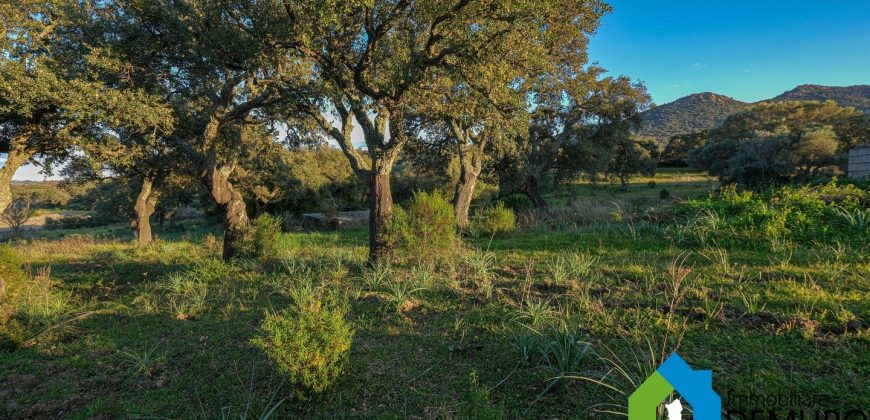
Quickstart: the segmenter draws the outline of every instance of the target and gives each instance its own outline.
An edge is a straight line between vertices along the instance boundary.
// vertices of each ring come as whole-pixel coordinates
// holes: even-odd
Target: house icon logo
[[[659,367],[629,398],[628,409],[628,420],[657,420],[657,408],[675,389],[690,404],[693,410],[693,418],[697,420],[721,420],[721,397],[712,389],[712,370],[693,370],[675,351]],[[683,403],[678,399],[666,405],[669,420],[677,420],[682,419]]]

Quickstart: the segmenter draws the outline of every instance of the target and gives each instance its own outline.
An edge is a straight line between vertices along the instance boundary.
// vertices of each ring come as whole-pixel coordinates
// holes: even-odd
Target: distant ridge
[[[851,106],[862,111],[866,114],[870,115],[870,85],[857,85],[844,87],[813,85],[801,85],[793,89],[771,99],[775,101],[790,100],[811,100],[818,101],[833,100],[842,106]]]
[[[655,137],[661,140],[669,139],[673,135],[700,131],[714,127],[723,121],[727,116],[746,108],[749,104],[734,99],[730,97],[710,92],[704,92],[690,95],[656,107],[643,113],[643,126],[639,134],[646,136]]]
[[[689,95],[656,107],[643,113],[643,127],[638,133],[643,136],[654,137],[664,144],[672,135],[697,132],[715,127],[731,114],[745,109],[753,104],[736,100],[730,97],[710,92]],[[842,106],[852,106],[870,116],[870,85],[859,85],[842,87],[814,85],[801,85],[773,98],[763,101],[810,100],[818,101],[833,100]]]

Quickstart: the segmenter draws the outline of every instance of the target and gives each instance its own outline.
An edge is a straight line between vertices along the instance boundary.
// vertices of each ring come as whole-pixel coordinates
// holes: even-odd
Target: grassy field
[[[714,387],[727,407],[728,396],[751,394],[797,394],[807,399],[802,408],[869,409],[870,396],[870,262],[866,232],[809,241],[752,233],[726,236],[725,220],[668,221],[648,215],[668,214],[673,199],[660,199],[661,188],[682,200],[706,197],[714,183],[704,175],[667,170],[653,179],[637,179],[626,192],[614,185],[575,184],[547,196],[556,208],[551,217],[524,217],[526,227],[502,236],[468,239],[459,255],[424,268],[407,262],[374,270],[365,270],[366,230],[282,234],[277,257],[263,261],[220,262],[215,228],[191,223],[186,231],[158,233],[160,239],[148,249],[134,248],[124,228],[53,232],[12,245],[24,260],[29,290],[41,290],[45,301],[33,302],[27,319],[32,323],[18,346],[0,350],[0,418],[219,417],[258,416],[272,409],[275,417],[494,418],[611,418],[624,411],[627,397],[673,349],[697,369],[713,369]],[[303,280],[347,295],[355,332],[345,372],[322,394],[297,395],[263,351],[252,343],[266,312],[288,307],[292,290]]]

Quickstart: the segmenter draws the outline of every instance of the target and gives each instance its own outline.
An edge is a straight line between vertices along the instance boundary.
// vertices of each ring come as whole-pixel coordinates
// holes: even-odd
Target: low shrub
[[[514,211],[504,205],[500,202],[494,206],[483,209],[477,212],[472,219],[472,229],[479,234],[493,235],[514,230],[516,227],[516,217]]]
[[[93,227],[96,225],[89,216],[72,216],[68,215],[66,216],[62,216],[58,218],[46,217],[44,224],[44,228],[49,230],[66,229],[77,229],[89,227]]]
[[[262,335],[252,340],[255,345],[263,349],[295,386],[300,396],[304,396],[306,392],[319,393],[326,389],[342,372],[346,364],[354,333],[353,325],[345,320],[348,310],[347,302],[333,294],[325,294],[316,299],[305,299],[280,312],[267,314],[261,326]]]
[[[282,219],[267,213],[254,219],[250,225],[244,229],[238,244],[239,254],[244,257],[266,259],[275,257],[277,249],[277,245],[282,231]]]
[[[442,196],[436,193],[416,192],[409,203],[406,210],[398,206],[394,210],[388,229],[388,240],[394,248],[416,258],[433,259],[455,253],[459,243],[456,231],[456,224],[454,212],[451,204]]]
[[[508,418],[507,411],[503,403],[495,404],[490,401],[490,392],[488,388],[480,383],[476,372],[472,371],[469,376],[467,393],[464,399],[464,411],[459,418],[466,419],[495,420],[499,420]]]

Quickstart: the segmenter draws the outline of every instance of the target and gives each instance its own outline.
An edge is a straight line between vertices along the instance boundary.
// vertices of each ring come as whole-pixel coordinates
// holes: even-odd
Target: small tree
[[[13,237],[18,237],[23,226],[31,219],[35,212],[36,208],[36,200],[34,195],[29,197],[17,197],[0,215],[0,220],[10,226]]]
[[[620,136],[614,147],[608,167],[608,171],[619,178],[623,190],[627,189],[629,178],[635,174],[641,174],[649,176],[654,176],[656,168],[656,159],[658,152],[658,146],[653,139],[633,136]]]
[[[839,145],[836,134],[830,126],[823,126],[814,128],[800,134],[787,151],[787,159],[791,162],[795,169],[799,178],[805,180],[817,175],[821,169],[827,166],[832,166],[836,164],[836,155]]]
[[[678,166],[680,167],[687,166],[687,160],[690,153],[694,150],[704,146],[709,139],[709,131],[695,132],[697,133],[678,134],[671,137],[661,154],[659,160],[660,166]]]

